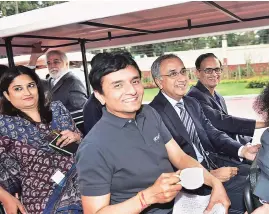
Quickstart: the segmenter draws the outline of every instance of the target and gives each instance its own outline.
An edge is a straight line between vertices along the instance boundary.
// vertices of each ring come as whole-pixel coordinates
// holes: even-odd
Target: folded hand
[[[225,182],[229,180],[236,175],[237,175],[238,171],[238,168],[236,167],[222,167],[214,170],[212,170],[209,172],[221,181],[221,182]]]

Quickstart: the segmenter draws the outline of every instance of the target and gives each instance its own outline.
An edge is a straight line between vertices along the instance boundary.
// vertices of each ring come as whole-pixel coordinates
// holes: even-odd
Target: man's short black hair
[[[96,55],[92,58],[91,65],[91,70],[89,76],[89,80],[93,90],[95,90],[102,94],[103,93],[102,86],[102,77],[103,77],[108,74],[125,68],[128,66],[133,66],[138,72],[141,79],[141,72],[137,64],[134,60],[129,52],[113,52],[109,53],[105,52],[106,53],[100,53]]]
[[[219,62],[221,67],[222,65],[222,64],[220,60],[212,53],[208,53],[200,55],[197,59],[196,58],[195,65],[197,70],[200,69],[201,64],[203,61],[204,60],[207,58],[212,57],[216,58]]]

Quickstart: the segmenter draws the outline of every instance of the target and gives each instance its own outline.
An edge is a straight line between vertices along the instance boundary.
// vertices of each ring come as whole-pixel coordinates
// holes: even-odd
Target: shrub
[[[143,76],[142,81],[144,84],[152,83],[153,82],[152,78],[148,77],[144,77]]]
[[[237,83],[246,83],[249,81],[246,79],[241,79],[239,80],[221,80],[220,84],[221,83],[222,84]]]
[[[247,86],[246,84],[246,88],[262,88],[266,86],[269,82],[269,78],[267,77],[263,78],[260,78],[249,80]]]

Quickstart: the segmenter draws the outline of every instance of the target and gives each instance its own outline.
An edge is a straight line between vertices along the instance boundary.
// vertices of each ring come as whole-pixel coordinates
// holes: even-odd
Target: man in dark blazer
[[[69,70],[69,62],[65,53],[57,50],[53,50],[46,54],[47,62],[48,67],[51,78],[49,79],[50,91],[53,101],[60,100],[69,111],[71,112],[83,109],[84,104],[87,100],[87,93],[85,88],[82,82],[73,74]]]
[[[252,138],[254,134],[255,128],[263,128],[266,126],[264,122],[260,122],[250,119],[242,118],[229,115],[224,98],[220,94],[216,92],[216,87],[220,81],[222,70],[222,65],[219,59],[212,53],[207,53],[199,56],[195,62],[196,68],[196,75],[199,80],[196,85],[191,88],[187,94],[189,96],[196,98],[200,103],[206,116],[216,128],[223,131],[231,137],[239,142],[244,145],[252,141]]]
[[[151,68],[152,75],[156,83],[160,89],[159,93],[150,104],[161,115],[162,119],[176,141],[187,154],[195,158],[211,172],[215,176],[223,182],[232,203],[229,213],[244,213],[243,192],[246,183],[246,179],[248,167],[240,167],[240,157],[253,160],[258,150],[259,146],[243,146],[238,142],[231,138],[223,132],[216,129],[205,116],[201,106],[197,100],[188,96],[184,96],[188,87],[188,75],[183,63],[177,56],[172,54],[162,56],[156,59]],[[195,143],[191,135],[193,132],[188,132],[186,126],[179,115],[184,111],[177,107],[180,102],[183,105],[193,122],[198,138]],[[215,154],[222,154],[224,158],[231,157],[238,161],[225,162],[221,157]],[[238,166],[242,171],[238,170]]]
[[[64,105],[70,112],[81,110],[87,100],[87,93],[85,88],[82,82],[74,75],[69,71],[69,61],[65,53],[58,50],[51,50],[46,55],[47,64],[49,72],[50,78],[41,80],[47,96],[53,101],[60,100]],[[42,49],[41,42],[36,42],[32,46],[31,54],[28,67],[32,69],[36,68],[37,61],[39,57],[43,55],[49,48]]]
[[[103,106],[95,96],[93,92],[90,96],[90,97],[88,100],[85,104],[83,110],[84,128],[84,134],[86,135],[92,128],[100,119],[102,116],[102,110]]]

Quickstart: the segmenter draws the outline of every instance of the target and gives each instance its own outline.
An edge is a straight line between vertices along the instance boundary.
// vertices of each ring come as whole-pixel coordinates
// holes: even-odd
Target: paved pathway
[[[261,119],[259,120],[263,119],[257,114],[255,112],[253,109],[253,104],[257,95],[248,95],[246,96],[241,96],[225,97],[226,103],[228,108],[229,114],[240,117],[248,118],[253,119]],[[264,130],[265,129],[256,129],[254,135],[254,142],[260,142],[260,137]]]
[[[257,95],[240,95],[238,96],[226,96],[224,97],[226,102],[229,114],[232,115],[239,117],[247,118],[252,119],[256,119],[260,120],[262,119],[253,109],[253,104]],[[254,134],[253,141],[257,143],[260,142],[260,137],[262,134],[264,130],[265,129],[256,129]],[[144,104],[148,104],[150,102],[143,102]]]

